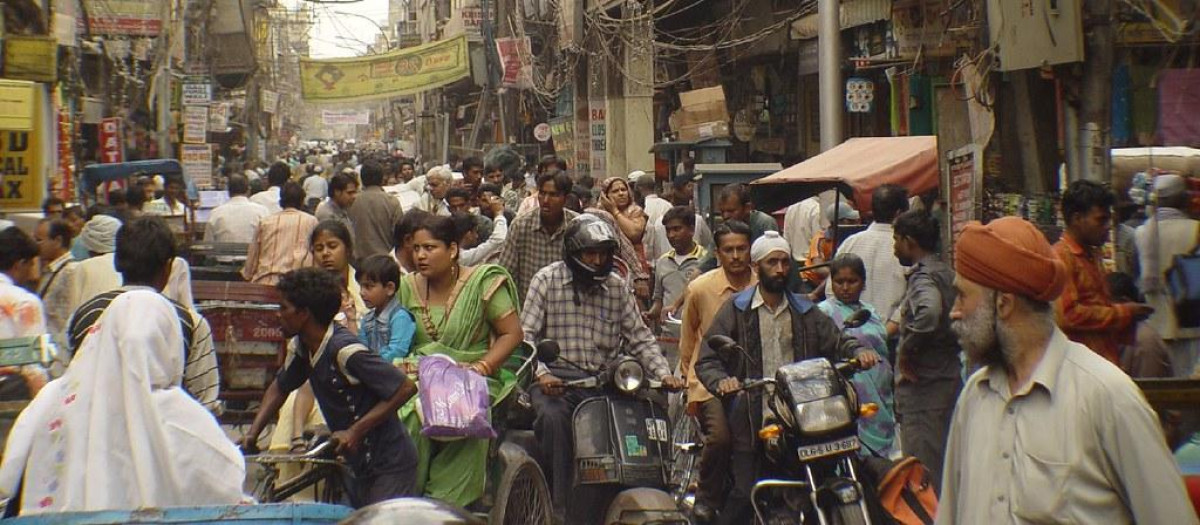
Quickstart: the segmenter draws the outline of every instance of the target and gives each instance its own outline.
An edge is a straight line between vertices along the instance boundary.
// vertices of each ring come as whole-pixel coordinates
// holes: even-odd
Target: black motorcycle
[[[616,495],[600,507],[606,509],[603,524],[654,525],[687,525],[687,519],[677,508],[672,497],[666,492],[670,443],[670,426],[666,410],[652,399],[662,388],[661,382],[647,378],[644,367],[633,357],[621,354],[598,373],[584,378],[564,382],[564,388],[602,389],[605,394],[584,400],[574,410],[573,421],[576,486],[603,488]],[[555,341],[543,341],[536,346],[538,359],[547,364],[559,361],[574,368],[583,369],[560,357],[560,348]]]
[[[872,523],[857,453],[862,446],[857,435],[857,420],[861,413],[868,414],[878,407],[859,406],[856,391],[848,379],[862,369],[856,360],[834,363],[824,358],[815,358],[781,366],[773,378],[747,380],[739,390],[767,389],[769,413],[758,432],[762,451],[774,472],[782,473],[790,479],[762,479],[757,482],[751,492],[751,501],[759,523],[768,525],[806,523],[853,525]],[[729,337],[717,335],[706,340],[710,347],[722,354],[738,354],[750,359],[745,350]],[[845,329],[860,326],[870,318],[865,309],[845,319]]]

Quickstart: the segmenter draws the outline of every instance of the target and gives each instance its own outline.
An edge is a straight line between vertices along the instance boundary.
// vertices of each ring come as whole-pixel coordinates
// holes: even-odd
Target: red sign
[[[501,84],[506,87],[515,87],[522,88],[529,87],[532,82],[532,67],[530,58],[530,41],[528,37],[512,38],[495,38],[497,50],[501,62],[502,74]]]
[[[100,144],[99,152],[102,163],[118,163],[124,161],[124,153],[121,120],[120,118],[106,118],[101,121],[99,134]]]

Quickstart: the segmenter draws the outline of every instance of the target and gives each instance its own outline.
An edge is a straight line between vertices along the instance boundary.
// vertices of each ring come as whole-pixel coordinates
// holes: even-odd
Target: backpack
[[[869,472],[875,473],[879,481],[876,490],[880,506],[895,523],[903,525],[932,525],[937,514],[938,499],[927,469],[916,457],[906,457],[894,462],[880,457],[865,459]]]
[[[1195,315],[1185,315],[1200,310],[1200,228],[1198,228],[1197,243],[1188,253],[1175,255],[1172,266],[1165,273],[1166,285],[1169,293],[1181,327],[1192,327],[1200,325],[1200,319]]]

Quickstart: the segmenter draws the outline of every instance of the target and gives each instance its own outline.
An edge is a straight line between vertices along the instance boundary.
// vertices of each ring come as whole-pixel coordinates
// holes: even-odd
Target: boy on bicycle
[[[284,334],[290,339],[285,363],[265,393],[255,420],[243,440],[243,451],[256,454],[258,437],[269,420],[275,417],[288,394],[308,381],[329,427],[338,453],[343,454],[355,477],[350,501],[357,508],[388,499],[414,495],[417,463],[415,448],[397,415],[398,408],[416,393],[416,386],[401,371],[364,346],[351,332],[333,320],[341,305],[341,286],[329,272],[316,268],[305,268],[286,273],[276,286],[281,295],[281,322]]]

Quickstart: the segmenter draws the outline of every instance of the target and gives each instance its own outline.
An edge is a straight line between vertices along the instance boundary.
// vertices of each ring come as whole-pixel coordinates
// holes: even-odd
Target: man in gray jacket
[[[733,296],[719,310],[701,344],[699,358],[695,367],[697,377],[709,391],[722,396],[738,391],[743,380],[772,377],[780,366],[812,358],[823,357],[835,360],[858,358],[863,367],[870,368],[878,362],[879,356],[872,350],[862,348],[856,339],[844,336],[834,322],[805,297],[788,291],[786,285],[792,262],[788,244],[778,232],[768,231],[752,244],[751,256],[760,280],[759,284]],[[759,467],[754,434],[762,423],[762,396],[758,392],[725,400],[727,418],[733,438],[733,488],[717,523],[749,523],[751,519],[749,501],[750,490],[757,479]],[[706,340],[714,335],[725,335],[739,342],[749,355],[750,360],[741,355],[718,355]]]

